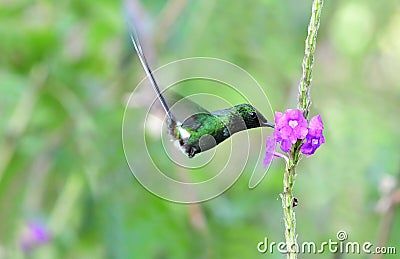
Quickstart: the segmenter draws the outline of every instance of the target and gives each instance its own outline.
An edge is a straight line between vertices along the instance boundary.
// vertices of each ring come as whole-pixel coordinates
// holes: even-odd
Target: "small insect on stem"
[[[297,198],[294,197],[293,200],[293,207],[299,206],[298,205],[299,203]]]

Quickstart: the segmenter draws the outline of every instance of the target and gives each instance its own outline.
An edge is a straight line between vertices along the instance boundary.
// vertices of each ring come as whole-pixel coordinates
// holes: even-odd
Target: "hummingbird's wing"
[[[189,118],[190,117],[196,114],[210,114],[210,112],[202,106],[197,103],[188,97],[185,97],[174,91],[168,91],[168,89],[165,93],[166,98],[168,105],[175,116],[177,120],[182,122]]]
[[[210,113],[197,113],[189,117],[182,123],[182,127],[189,129],[193,131],[197,131],[200,127],[206,123],[207,123],[207,119],[210,115]]]
[[[171,106],[179,102],[182,102],[186,107],[184,108],[187,108],[194,113],[209,113],[209,111],[202,106],[197,103],[188,97],[186,97],[176,92],[177,91],[170,91],[166,92],[167,97],[168,95],[168,99],[167,103]]]

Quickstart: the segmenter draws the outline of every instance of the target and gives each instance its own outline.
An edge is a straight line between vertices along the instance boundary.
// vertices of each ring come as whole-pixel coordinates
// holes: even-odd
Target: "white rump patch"
[[[179,126],[178,125],[178,130],[180,134],[181,138],[185,140],[189,138],[191,135],[188,131],[183,128]]]

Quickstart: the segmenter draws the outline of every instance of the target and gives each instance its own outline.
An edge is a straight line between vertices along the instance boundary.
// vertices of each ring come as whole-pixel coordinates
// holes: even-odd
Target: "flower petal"
[[[310,124],[309,128],[313,130],[314,131],[321,131],[325,128],[324,127],[321,116],[319,115],[317,115],[312,118],[311,117]]]
[[[303,139],[307,136],[308,132],[308,128],[306,127],[297,127],[296,130],[296,137],[299,139]]]
[[[275,138],[271,136],[268,136],[266,139],[266,151],[265,156],[263,162],[264,167],[268,167],[271,162],[273,161],[274,157],[274,155],[277,143]]]
[[[283,126],[284,126],[285,115],[283,113],[279,112],[275,112],[275,120],[274,118],[275,124],[275,129],[279,129]]]
[[[282,140],[281,145],[280,147],[282,151],[287,152],[291,149],[292,145],[292,143],[288,140]]]

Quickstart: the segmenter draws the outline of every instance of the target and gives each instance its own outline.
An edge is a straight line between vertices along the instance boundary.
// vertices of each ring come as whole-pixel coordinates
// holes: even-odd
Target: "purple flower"
[[[275,152],[277,143],[276,139],[272,136],[267,136],[266,141],[266,152],[263,163],[264,167],[268,167],[273,160],[275,156],[283,159],[288,163],[288,158],[284,155],[278,152]]]
[[[288,152],[293,144],[299,139],[304,139],[308,132],[308,125],[307,121],[304,117],[302,112],[298,109],[295,110],[289,109],[284,113],[277,112],[275,114],[275,127],[274,136],[277,142],[281,142],[281,148],[283,152]]]
[[[312,118],[311,119],[309,125],[309,133],[315,136],[322,136],[322,133],[324,129],[324,127],[321,116],[319,115],[317,115]]]
[[[272,161],[273,161],[276,147],[277,143],[275,138],[271,136],[268,136],[266,139],[266,153],[263,162],[264,167],[268,167]]]
[[[34,222],[30,222],[32,223],[28,223],[21,237],[21,245],[23,250],[25,251],[29,251],[36,246],[48,242],[50,239],[50,234],[46,228],[42,225],[38,223]]]
[[[315,152],[325,141],[323,134],[324,126],[320,115],[315,116],[309,121],[309,126],[301,111],[297,109],[296,110],[288,109],[285,113],[275,112],[275,126],[274,135],[266,137],[266,152],[263,163],[264,167],[268,167],[275,157],[280,157],[285,159],[286,163],[289,163],[288,159],[285,155],[275,151],[277,143],[280,142],[280,147],[282,151],[287,152],[292,148],[292,146],[296,141],[305,139],[305,140],[300,149],[303,154],[310,155],[314,154]]]
[[[323,134],[323,130],[324,128],[322,120],[320,115],[316,115],[318,116],[315,116],[310,120],[310,124],[308,132],[305,143],[302,146],[300,150],[303,154],[310,155],[314,154],[315,152],[325,141]]]

